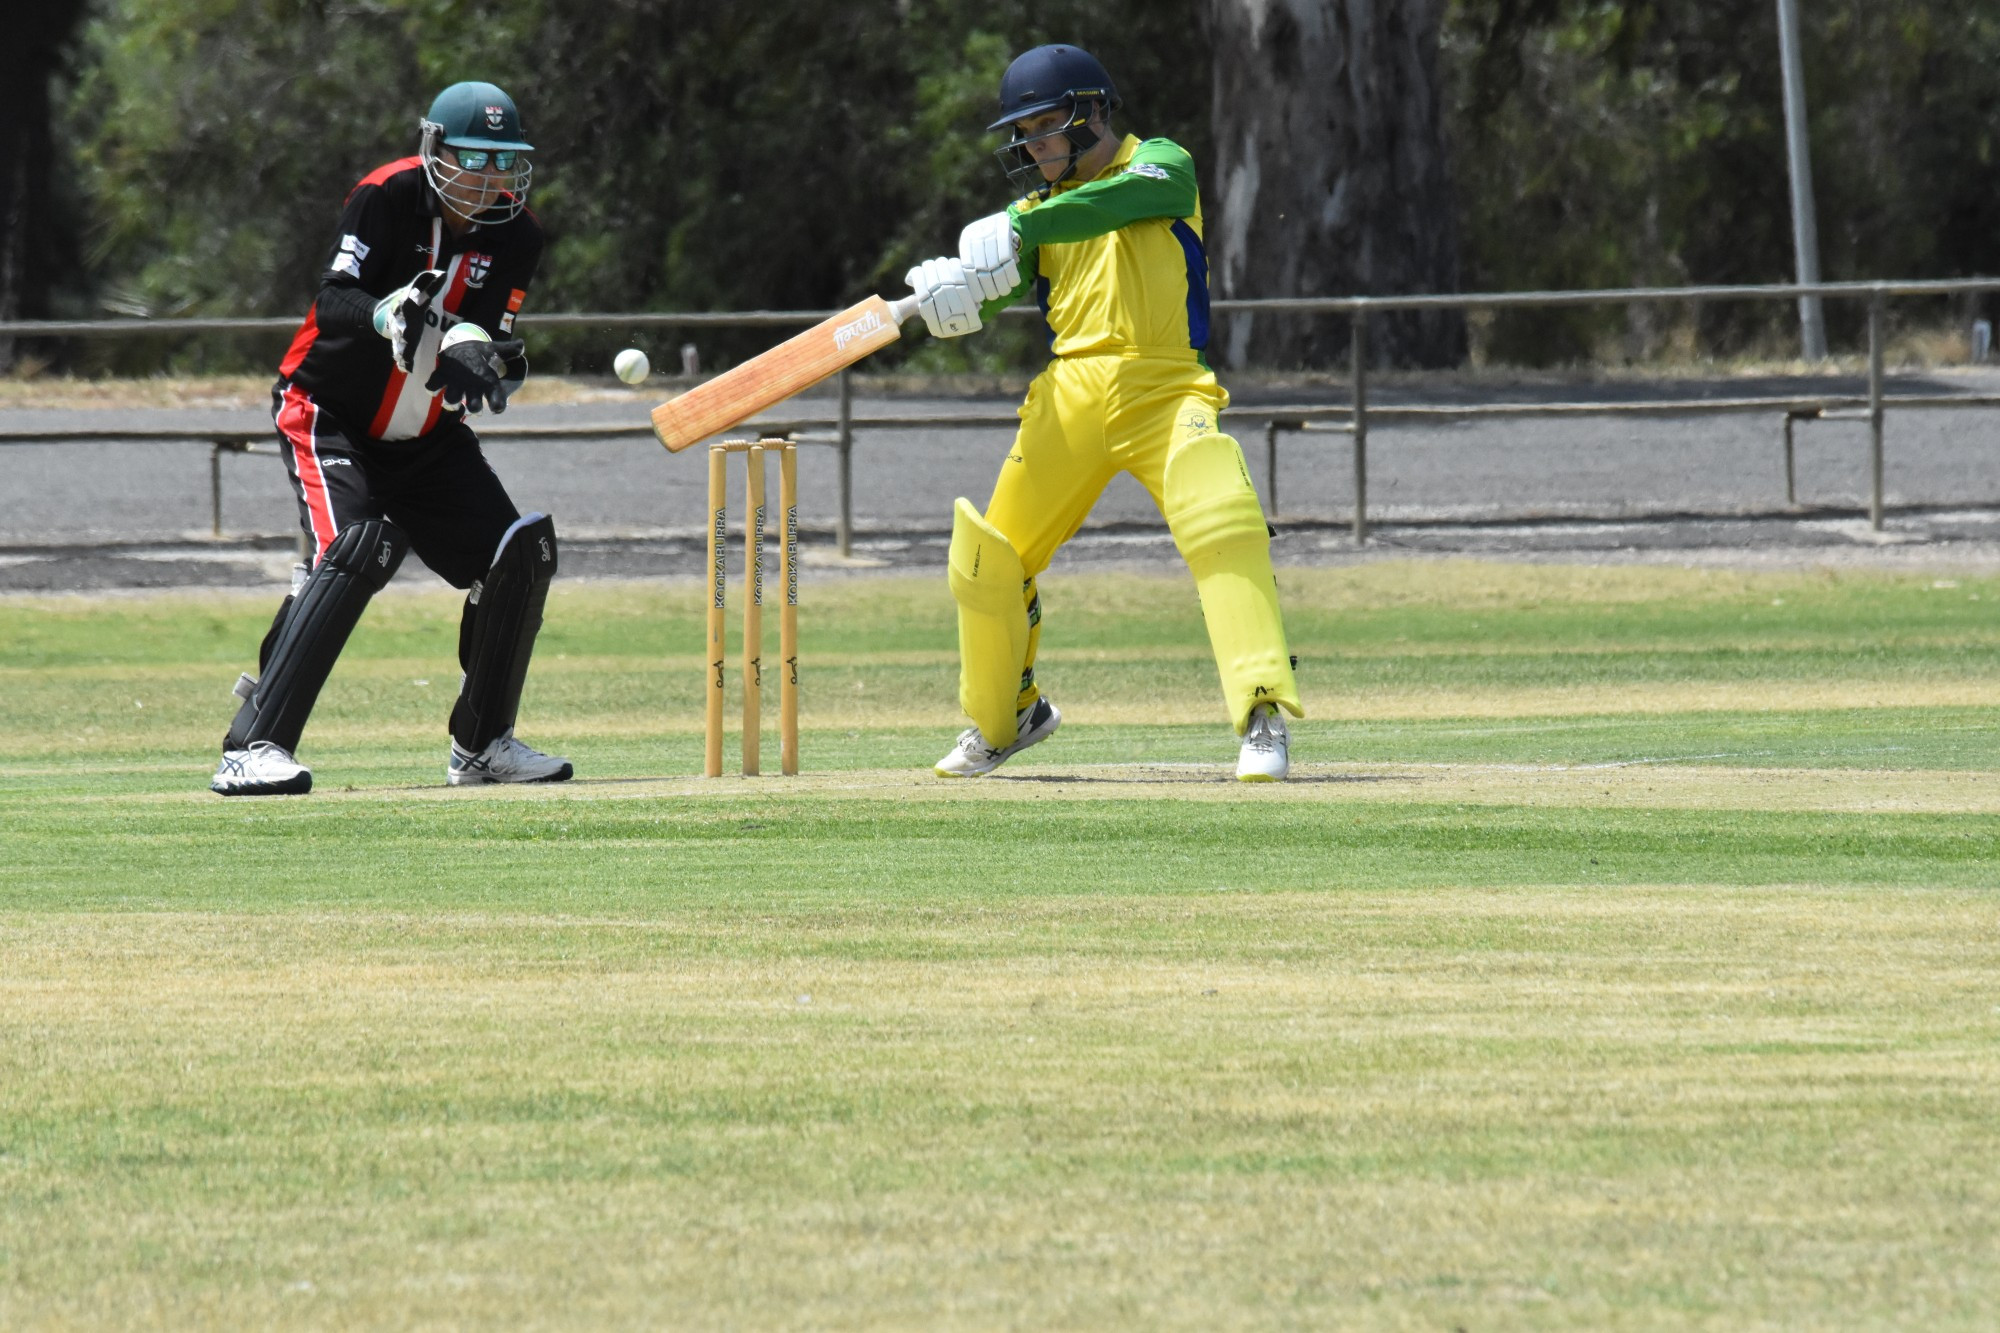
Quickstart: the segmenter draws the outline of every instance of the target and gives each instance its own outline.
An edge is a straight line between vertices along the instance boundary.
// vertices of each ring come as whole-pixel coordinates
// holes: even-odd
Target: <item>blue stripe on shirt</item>
[[[1203,243],[1185,219],[1176,219],[1170,229],[1183,248],[1186,266],[1187,288],[1187,312],[1190,346],[1197,351],[1205,351],[1209,336],[1210,309],[1208,285],[1208,268]]]

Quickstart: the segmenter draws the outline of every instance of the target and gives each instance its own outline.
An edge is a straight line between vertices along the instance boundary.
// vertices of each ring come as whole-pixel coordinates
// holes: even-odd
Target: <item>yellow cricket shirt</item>
[[[1090,181],[1058,183],[1046,196],[1024,198],[1008,208],[1021,239],[1022,284],[1014,291],[982,306],[987,317],[1034,291],[1051,331],[1051,350],[1059,357],[1105,354],[1160,355],[1205,363],[1209,326],[1208,274],[1197,185],[1192,157],[1173,141],[1125,136],[1112,163]]]

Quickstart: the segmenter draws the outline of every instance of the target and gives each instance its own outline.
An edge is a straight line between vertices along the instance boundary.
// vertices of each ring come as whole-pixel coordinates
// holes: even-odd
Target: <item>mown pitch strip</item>
[[[1437,564],[1284,576],[1314,718],[1298,727],[1298,781],[1255,789],[1234,784],[1190,589],[1175,579],[1050,579],[1050,682],[1071,719],[1055,742],[992,778],[947,784],[926,771],[953,717],[948,603],[909,580],[808,586],[803,778],[700,780],[698,591],[583,587],[556,597],[523,721],[580,762],[563,788],[446,790],[440,741],[456,610],[444,599],[382,598],[354,641],[306,747],[324,781],[311,797],[224,803],[202,790],[236,665],[269,605],[128,600],[0,603],[0,1246],[0,1325],[1358,1326],[1990,1325],[2000,1319],[1999,1182],[2000,900],[1999,589],[1975,579],[1733,575]]]

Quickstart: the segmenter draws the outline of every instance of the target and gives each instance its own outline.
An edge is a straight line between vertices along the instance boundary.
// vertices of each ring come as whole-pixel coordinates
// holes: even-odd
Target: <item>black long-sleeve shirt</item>
[[[504,223],[476,225],[454,238],[418,156],[387,163],[364,177],[348,196],[316,299],[280,367],[280,379],[300,388],[355,433],[382,440],[404,440],[430,432],[445,416],[437,394],[425,391],[444,329],[471,320],[495,337],[509,336],[544,247],[539,221],[526,209]],[[426,269],[444,269],[448,278],[417,344],[413,368],[407,375],[394,362],[390,343],[374,331],[370,319],[376,300],[398,290]],[[525,369],[512,365],[510,377]]]

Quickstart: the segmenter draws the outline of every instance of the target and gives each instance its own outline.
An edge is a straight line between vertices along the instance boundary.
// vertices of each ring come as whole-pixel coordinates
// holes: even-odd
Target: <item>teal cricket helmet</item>
[[[450,147],[533,152],[533,145],[524,139],[517,106],[499,86],[485,82],[470,81],[452,84],[436,96],[423,122],[426,129],[434,126],[441,141]]]
[[[470,81],[453,84],[438,94],[420,125],[422,157],[427,176],[440,197],[457,212],[484,225],[510,220],[525,208],[533,167],[527,156],[534,149],[524,136],[516,104],[501,88],[488,82]]]

